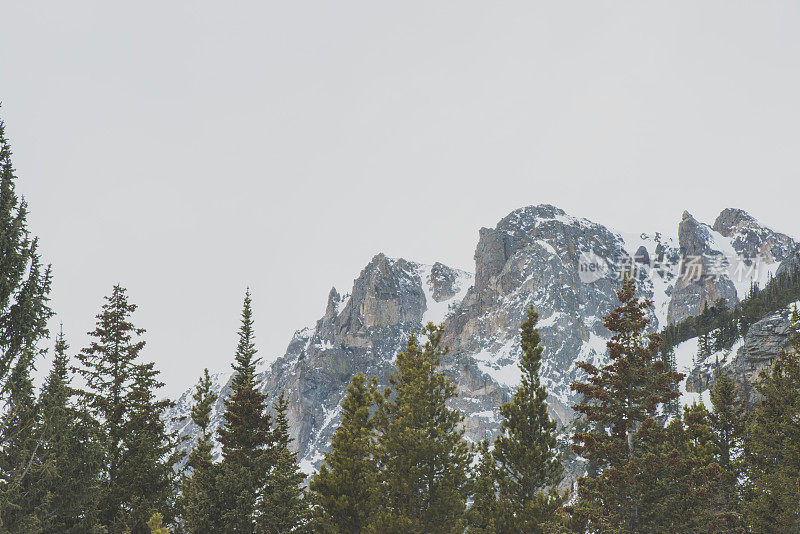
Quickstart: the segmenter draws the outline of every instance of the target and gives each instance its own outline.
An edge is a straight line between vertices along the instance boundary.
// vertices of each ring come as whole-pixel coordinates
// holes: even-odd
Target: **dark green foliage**
[[[731,348],[736,341],[745,335],[751,325],[770,313],[778,311],[800,299],[800,270],[796,269],[771,278],[763,289],[752,283],[749,294],[740,302],[732,306],[721,299],[712,306],[705,308],[701,314],[695,317],[690,317],[677,324],[667,326],[662,333],[663,342],[662,351],[667,352],[682,342],[698,336],[710,335],[710,344],[712,352]]]
[[[342,420],[331,441],[331,452],[326,454],[325,461],[310,483],[310,489],[314,494],[318,508],[316,520],[318,530],[324,532],[357,534],[365,527],[374,508],[374,500],[376,496],[377,468],[375,457],[375,433],[370,411],[378,394],[375,377],[368,383],[362,372],[353,377],[342,404]]]
[[[469,448],[463,439],[462,414],[446,406],[446,401],[455,395],[455,386],[445,374],[438,370],[440,359],[447,349],[441,346],[442,329],[429,323],[421,333],[428,339],[421,348],[413,334],[409,338],[406,350],[397,354],[397,371],[390,380],[391,385],[380,400],[375,416],[379,442],[376,454],[381,474],[378,491],[380,503],[366,531],[378,533],[395,533],[461,532],[464,528],[464,514],[469,491],[468,468],[470,461]]]
[[[51,268],[41,266],[35,238],[31,237],[27,228],[27,204],[18,198],[15,192],[16,177],[11,158],[12,152],[5,135],[5,123],[0,119],[0,397],[8,396],[10,387],[9,375],[16,367],[17,377],[32,367],[35,358],[39,353],[36,348],[38,343],[47,336],[47,323],[52,315],[49,305],[49,294],[51,283]]]
[[[713,348],[713,344],[710,333],[706,332],[702,333],[698,336],[698,347],[696,359],[695,364],[703,362],[711,355]]]
[[[756,389],[764,397],[756,409],[751,423],[747,426],[744,450],[747,480],[744,490],[744,507],[746,516],[753,532],[758,533],[787,532],[800,532],[800,318],[795,310],[790,338],[790,349],[780,353],[770,373],[762,373],[761,380]]]
[[[42,514],[42,531],[56,533],[93,531],[99,528],[96,505],[100,497],[100,481],[99,476],[103,466],[104,452],[100,425],[87,410],[74,404],[74,391],[70,385],[71,378],[68,366],[67,344],[61,331],[56,342],[52,368],[45,382],[39,401],[39,414],[38,435],[42,441],[41,462],[46,467],[40,479],[43,491],[42,500],[46,513]]]
[[[0,401],[4,402],[0,435],[0,527],[13,531],[23,531],[39,528],[36,510],[41,494],[41,484],[36,484],[44,467],[40,460],[42,440],[36,435],[36,411],[33,388],[30,376],[36,357],[43,353],[37,346],[48,335],[47,323],[52,314],[48,304],[51,279],[50,267],[42,267],[37,249],[37,240],[30,235],[27,226],[27,206],[24,200],[17,197],[15,190],[16,177],[11,158],[12,152],[5,135],[5,123],[0,120]]]
[[[503,419],[499,435],[495,443],[494,453],[497,469],[499,511],[498,532],[541,532],[541,525],[549,520],[562,503],[562,497],[556,492],[546,492],[560,481],[563,469],[557,457],[556,422],[550,418],[547,408],[547,391],[540,383],[539,374],[543,349],[540,345],[540,336],[536,326],[538,315],[531,305],[521,328],[521,353],[519,365],[521,372],[521,385],[517,388],[512,402],[503,404],[499,409]]]
[[[654,494],[648,491],[657,475],[650,467],[660,467],[662,461],[661,452],[648,447],[647,443],[660,444],[658,433],[664,430],[655,419],[658,408],[677,395],[674,386],[683,376],[667,368],[657,354],[660,342],[659,336],[653,334],[645,336],[644,331],[649,321],[645,312],[653,303],[635,298],[635,285],[631,279],[626,279],[618,293],[620,305],[605,318],[605,325],[614,334],[608,344],[610,364],[600,369],[587,362],[579,362],[578,366],[588,374],[587,382],[572,383],[572,389],[583,396],[584,402],[575,406],[576,411],[585,417],[588,430],[574,434],[574,452],[597,464],[598,474],[594,477],[583,477],[579,482],[580,505],[574,508],[575,513],[597,527],[611,531],[634,532],[648,529],[646,510],[653,505]]]
[[[218,396],[211,392],[212,382],[207,368],[196,386],[193,396],[194,403],[191,409],[191,419],[198,428],[200,433],[198,440],[187,460],[187,468],[191,471],[184,479],[182,483],[182,492],[180,502],[183,517],[188,532],[198,534],[212,531],[217,513],[214,508],[215,490],[214,485],[215,467],[212,463],[213,436],[209,428],[212,407]]]
[[[471,534],[496,534],[497,530],[499,515],[497,495],[496,468],[494,456],[489,447],[489,442],[486,438],[479,446],[480,461],[475,470],[472,482],[473,486],[472,505],[467,512],[467,531]]]
[[[158,372],[152,363],[138,363],[138,357],[146,342],[138,338],[145,332],[129,321],[137,306],[128,302],[125,288],[116,285],[97,318],[96,329],[89,333],[94,341],[76,357],[81,365],[77,369],[86,382],[86,389],[80,392],[86,407],[101,424],[104,448],[104,467],[101,477],[103,487],[99,508],[101,523],[112,530],[130,529],[134,532],[146,532],[146,521],[156,511],[172,510],[174,477],[172,467],[176,458],[172,455],[176,445],[166,431],[162,415],[172,403],[155,399],[155,391],[163,385],[157,379]]]
[[[126,517],[125,522],[134,532],[143,531],[148,519],[158,510],[162,510],[170,521],[174,516],[177,482],[173,467],[179,458],[176,440],[167,433],[163,416],[172,403],[168,400],[158,400],[154,393],[164,385],[157,378],[159,373],[152,362],[133,367],[133,382],[126,398],[128,408],[123,435],[123,453],[121,457],[117,487]]]
[[[256,532],[266,534],[277,534],[299,532],[307,525],[309,517],[309,509],[302,484],[306,477],[299,469],[296,462],[296,454],[289,449],[291,441],[287,416],[288,402],[281,390],[274,404],[275,415],[274,420],[274,438],[272,448],[264,452],[269,470],[264,486],[260,491],[256,522]]]
[[[711,400],[714,408],[710,416],[711,427],[715,448],[715,461],[720,466],[721,474],[719,489],[714,501],[715,510],[721,524],[729,525],[729,531],[741,531],[743,523],[739,490],[739,480],[742,473],[741,456],[743,452],[743,443],[746,413],[743,401],[739,399],[736,385],[728,375],[718,369],[716,379],[711,394]]]
[[[42,474],[43,468],[41,461],[41,440],[37,438],[35,430],[37,417],[33,386],[30,376],[30,367],[25,363],[24,358],[17,361],[8,380],[10,395],[3,416],[1,430],[2,441],[0,449],[0,471],[3,475],[2,490],[0,497],[0,525],[2,531],[15,532],[25,532],[36,531],[41,527],[36,509],[37,501],[41,499],[40,490],[35,481]]]
[[[265,484],[269,466],[264,464],[267,457],[264,453],[273,446],[275,436],[271,428],[271,418],[268,412],[267,397],[258,388],[255,377],[255,367],[257,363],[254,337],[251,299],[249,289],[245,296],[239,333],[239,340],[233,365],[234,373],[231,383],[231,394],[225,401],[224,424],[218,429],[218,438],[222,448],[223,459],[219,466],[216,482],[217,503],[215,509],[219,515],[218,519],[227,532],[246,533],[253,532],[255,528],[255,516],[257,496]]]

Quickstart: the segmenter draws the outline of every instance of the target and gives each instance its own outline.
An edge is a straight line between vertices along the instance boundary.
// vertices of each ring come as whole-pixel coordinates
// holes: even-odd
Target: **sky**
[[[230,369],[245,287],[253,291],[258,349],[266,361],[283,354],[293,332],[321,318],[331,285],[347,293],[359,272],[376,253],[473,270],[478,232],[520,206],[547,203],[620,230],[675,232],[684,209],[710,224],[724,207],[741,207],[769,226],[798,237],[800,189],[800,3],[735,1],[606,2],[272,1],[224,3],[192,0],[167,2],[4,2],[0,10],[0,118],[5,120],[19,179],[17,187],[30,203],[30,229],[39,236],[43,258],[54,267],[53,306],[74,352],[87,345],[94,318],[115,282],[124,285],[137,309],[135,323],[147,329],[144,357],[156,361],[171,396],[192,385],[206,366],[215,372]]]

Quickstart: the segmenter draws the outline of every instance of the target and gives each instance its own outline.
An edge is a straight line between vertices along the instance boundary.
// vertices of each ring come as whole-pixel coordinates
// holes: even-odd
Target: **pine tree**
[[[51,268],[41,266],[36,239],[31,236],[27,227],[27,203],[15,194],[16,177],[11,158],[12,153],[5,135],[5,123],[0,120],[0,398],[4,411],[0,428],[0,528],[21,530],[38,528],[34,509],[38,496],[34,482],[42,465],[40,461],[41,441],[34,434],[36,419],[33,388],[30,377],[36,358],[43,353],[37,346],[48,334],[47,323],[52,315],[49,305],[49,294],[51,282]]]
[[[342,404],[342,421],[331,439],[331,451],[325,455],[325,462],[314,476],[310,484],[310,489],[314,493],[319,510],[318,530],[324,532],[357,534],[365,527],[374,509],[373,499],[376,495],[377,469],[375,457],[375,438],[374,423],[370,411],[378,394],[375,377],[368,383],[362,372],[353,377]]]
[[[35,431],[37,418],[33,385],[30,376],[30,367],[22,357],[18,360],[8,380],[10,394],[2,420],[2,442],[0,442],[0,469],[3,474],[2,489],[0,496],[0,525],[2,531],[14,533],[36,532],[42,527],[35,511],[37,497],[41,497],[34,481],[41,475],[41,440],[37,438]]]
[[[698,364],[703,362],[711,355],[712,351],[712,343],[710,335],[706,332],[701,334],[698,338],[698,351],[695,364]]]
[[[173,403],[167,399],[157,400],[155,392],[165,385],[157,379],[159,373],[152,362],[133,366],[133,381],[125,401],[128,409],[123,429],[123,451],[119,467],[119,476],[115,489],[119,496],[118,501],[122,503],[124,523],[134,532],[145,532],[148,519],[158,510],[167,511],[169,520],[174,519],[175,504],[174,499],[177,482],[173,467],[179,458],[176,439],[167,432],[164,415]]]
[[[790,333],[790,349],[781,351],[769,373],[764,372],[755,388],[764,397],[756,409],[751,423],[747,426],[744,451],[746,479],[744,498],[745,514],[753,533],[800,532],[800,318],[795,310]]]
[[[100,495],[100,474],[103,464],[103,446],[99,423],[87,411],[75,405],[67,354],[68,347],[62,330],[57,337],[51,371],[46,380],[38,402],[40,415],[37,433],[42,441],[42,463],[45,467],[40,479],[44,494],[42,500],[45,509],[42,515],[42,531],[46,533],[91,532],[99,528],[96,505]]]
[[[650,526],[642,522],[642,516],[654,497],[643,491],[653,477],[646,467],[659,463],[641,443],[650,439],[659,425],[655,420],[658,407],[677,396],[674,386],[683,376],[669,370],[657,355],[661,338],[656,334],[643,334],[649,322],[646,311],[653,303],[635,298],[635,283],[628,277],[617,294],[621,305],[606,316],[604,324],[613,334],[608,344],[610,363],[600,369],[587,362],[578,362],[578,366],[588,374],[587,382],[574,382],[570,388],[583,396],[584,401],[573,408],[585,417],[590,428],[573,436],[573,451],[597,464],[598,476],[580,478],[578,487],[581,503],[573,509],[577,516],[585,518],[595,528],[633,532],[646,531]],[[647,463],[639,461],[643,453],[647,455]]]
[[[174,444],[166,432],[162,416],[171,403],[155,400],[155,391],[162,386],[152,363],[141,364],[137,361],[145,343],[140,337],[146,330],[133,326],[130,319],[137,306],[129,303],[125,289],[116,284],[98,316],[95,330],[89,333],[94,341],[76,356],[79,362],[77,370],[86,383],[86,389],[80,392],[84,405],[101,424],[104,444],[104,467],[101,478],[104,489],[99,504],[101,523],[113,530],[130,529],[135,532],[145,532],[146,521],[156,509],[170,509],[172,505],[169,498],[173,484],[172,467]]]
[[[183,481],[181,498],[182,514],[188,532],[200,534],[213,531],[215,523],[214,519],[216,512],[213,505],[215,496],[214,480],[215,474],[212,458],[213,438],[210,428],[212,406],[218,397],[212,391],[212,382],[207,368],[196,386],[193,396],[194,403],[191,409],[191,420],[199,428],[199,436],[195,446],[189,455],[186,465],[191,472]]]
[[[718,492],[720,470],[715,461],[715,448],[709,420],[709,412],[701,405],[695,404],[684,408],[683,416],[672,420],[666,428],[653,418],[646,420],[636,435],[639,450],[636,460],[640,466],[637,475],[638,492],[643,504],[640,513],[641,531],[680,533],[713,532],[722,523],[709,506],[712,496]]]
[[[721,523],[731,525],[730,530],[737,530],[742,527],[741,506],[739,495],[739,480],[742,474],[741,461],[745,424],[745,405],[739,399],[736,385],[729,375],[717,368],[714,386],[711,392],[711,399],[714,409],[710,416],[711,427],[716,448],[716,462],[720,466],[721,476],[719,493],[715,503],[715,507]]]
[[[679,399],[679,386],[673,382],[672,389],[678,395],[668,400],[665,404],[664,412],[667,417],[674,419],[681,416],[681,407]],[[677,372],[677,365],[674,347],[670,347],[664,354],[663,360],[667,370],[673,372]]]
[[[513,401],[502,405],[499,410],[503,418],[499,435],[495,443],[494,456],[496,461],[500,517],[498,523],[498,532],[541,532],[541,524],[548,522],[562,502],[561,496],[555,491],[547,491],[560,481],[563,469],[557,457],[556,422],[550,418],[547,408],[547,392],[540,382],[539,374],[543,350],[537,328],[538,315],[531,305],[521,328],[521,353],[519,365],[521,372],[521,384],[515,392]]]
[[[38,343],[48,335],[47,324],[52,315],[49,305],[49,294],[51,283],[51,269],[41,265],[37,247],[37,239],[31,237],[27,227],[27,203],[18,198],[15,192],[16,177],[11,158],[12,152],[5,135],[5,123],[0,119],[0,396],[7,396],[12,383],[8,381],[10,373],[16,368],[18,379],[26,366],[29,373],[35,357],[39,354],[36,348]]]
[[[273,407],[275,412],[274,423],[274,437],[273,446],[263,454],[267,455],[266,462],[270,467],[265,484],[261,491],[258,507],[256,531],[261,534],[277,534],[298,532],[308,524],[308,505],[302,485],[306,477],[298,468],[296,460],[296,453],[290,450],[289,426],[287,416],[288,402],[282,390],[280,391]]]
[[[409,338],[406,349],[397,355],[397,370],[390,379],[391,387],[385,391],[375,415],[379,435],[377,453],[381,475],[379,487],[380,505],[367,528],[367,532],[393,533],[461,532],[465,526],[464,515],[469,488],[468,471],[470,460],[469,446],[463,441],[462,414],[447,407],[446,402],[455,396],[456,387],[446,375],[437,369],[447,349],[441,345],[442,329],[429,323],[421,333],[428,339],[421,348],[414,333]]]
[[[255,369],[257,362],[254,338],[251,295],[248,289],[244,300],[238,344],[233,368],[234,374],[231,380],[231,394],[225,401],[224,424],[218,429],[218,438],[222,448],[223,459],[219,466],[216,484],[218,498],[215,508],[222,526],[217,530],[235,533],[249,533],[255,530],[256,501],[259,492],[264,485],[269,468],[265,463],[265,452],[272,447],[274,440],[266,395],[258,390],[255,378]]]
[[[474,471],[472,483],[473,488],[472,505],[467,512],[467,532],[471,534],[494,534],[499,531],[497,527],[499,514],[497,496],[496,468],[494,456],[490,448],[488,439],[484,439],[479,445],[478,450],[480,460]]]

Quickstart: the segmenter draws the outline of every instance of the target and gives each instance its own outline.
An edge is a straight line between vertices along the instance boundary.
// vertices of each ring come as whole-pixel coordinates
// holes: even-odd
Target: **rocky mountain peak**
[[[779,263],[791,258],[797,245],[792,238],[762,225],[754,218],[746,212],[740,209],[727,208],[720,213],[714,224],[714,230],[718,232],[725,237],[730,238],[731,245],[738,254],[750,262],[757,261],[770,265]]]
[[[739,231],[744,227],[749,227],[758,226],[757,221],[745,211],[737,208],[726,208],[718,216],[713,225],[713,229],[725,237],[729,237],[733,234]]]
[[[564,425],[572,419],[570,382],[579,378],[578,359],[604,365],[609,334],[602,320],[616,305],[622,267],[636,269],[638,295],[655,301],[649,331],[697,314],[721,297],[733,302],[748,289],[753,277],[735,281],[729,271],[717,272],[719,260],[735,256],[741,250],[768,250],[774,259],[783,254],[784,236],[763,228],[741,210],[725,210],[714,224],[718,231],[685,212],[678,226],[678,240],[658,234],[616,232],[600,224],[570,215],[551,204],[519,208],[500,220],[494,228],[480,228],[475,253],[475,275],[436,262],[431,266],[379,253],[373,257],[355,279],[349,294],[330,289],[323,316],[309,327],[296,331],[283,356],[258,376],[263,391],[274,396],[281,388],[289,395],[292,435],[303,469],[309,472],[318,467],[340,416],[340,403],[352,376],[360,371],[386,385],[393,369],[396,353],[403,348],[410,333],[429,321],[445,325],[444,341],[451,349],[441,364],[457,385],[458,396],[450,403],[465,414],[466,437],[478,440],[499,430],[498,406],[509,399],[519,381],[519,329],[529,304],[536,306],[544,350],[541,378],[549,393],[548,403],[552,414]],[[700,269],[698,277],[684,276],[687,258],[696,256]],[[172,416],[187,416],[190,395],[187,391]],[[192,436],[192,424],[185,421],[174,428]],[[219,391],[225,396],[227,378],[220,377]],[[220,419],[221,400],[215,408],[215,422]]]

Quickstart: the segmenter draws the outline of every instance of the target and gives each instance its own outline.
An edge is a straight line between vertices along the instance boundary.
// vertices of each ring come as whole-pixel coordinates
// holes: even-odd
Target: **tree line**
[[[293,452],[286,395],[268,398],[257,384],[255,331],[250,292],[245,294],[230,386],[217,432],[212,432],[212,409],[217,397],[207,369],[195,386],[190,417],[199,432],[186,457],[177,434],[169,432],[165,416],[172,403],[157,396],[161,384],[155,364],[143,359],[144,331],[133,323],[135,308],[123,287],[115,286],[101,307],[88,346],[72,354],[63,333],[56,334],[51,367],[42,387],[36,389],[30,376],[49,336],[51,269],[41,264],[36,241],[26,228],[27,204],[16,195],[11,153],[0,121],[0,420],[0,532],[19,533],[270,533],[299,532],[348,533],[547,533],[798,532],[800,525],[800,318],[794,311],[789,350],[783,351],[756,387],[762,398],[752,411],[746,411],[733,380],[720,370],[711,394],[712,410],[696,403],[666,415],[679,398],[677,385],[683,378],[662,358],[662,335],[646,334],[652,302],[635,297],[635,281],[626,279],[617,293],[619,305],[604,318],[612,336],[608,344],[608,363],[577,362],[585,378],[570,385],[578,398],[575,422],[560,430],[547,409],[547,393],[538,376],[546,354],[537,327],[538,313],[530,306],[520,329],[520,383],[510,401],[500,406],[501,426],[496,439],[472,443],[464,436],[464,414],[448,406],[457,389],[440,365],[446,352],[441,327],[431,324],[410,335],[386,388],[362,374],[353,377],[341,406],[342,417],[321,467],[306,481]],[[564,463],[581,466],[575,481],[565,474]],[[568,451],[561,448],[558,437],[567,434],[573,442]]]
[[[800,299],[800,265],[781,272],[776,276],[770,276],[763,289],[758,284],[752,283],[747,295],[739,302],[732,305],[722,298],[704,309],[699,315],[688,318],[678,323],[666,326],[661,333],[663,340],[661,347],[664,356],[681,343],[696,337],[705,340],[709,345],[710,353],[730,349],[737,340],[745,336],[750,326],[768,314],[785,308]]]

